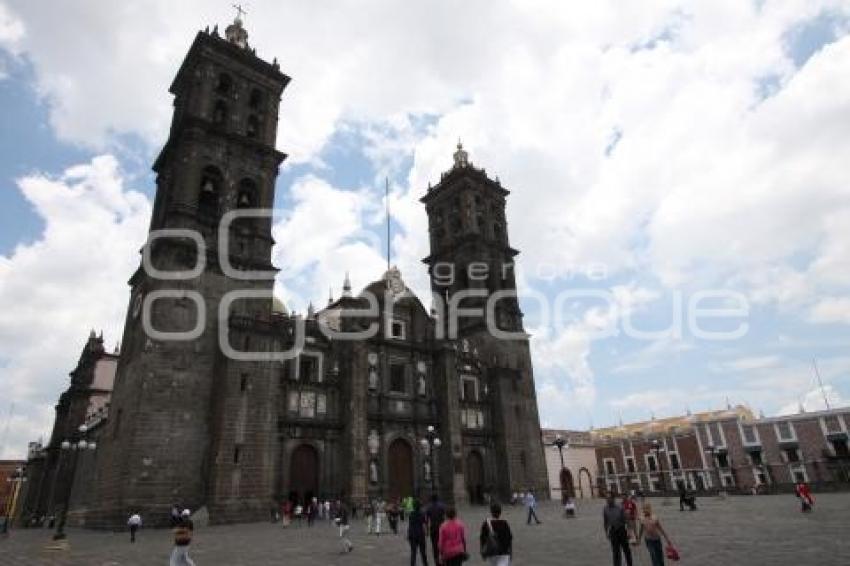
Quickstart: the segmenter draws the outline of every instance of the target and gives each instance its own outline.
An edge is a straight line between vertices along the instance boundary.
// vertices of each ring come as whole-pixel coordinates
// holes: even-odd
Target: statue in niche
[[[373,485],[378,483],[378,470],[376,461],[372,460],[369,465],[370,475],[370,481]]]
[[[430,483],[431,481],[431,466],[430,464],[427,460],[424,464],[424,478],[426,483]]]
[[[380,445],[380,440],[378,434],[376,430],[372,429],[369,434],[367,441],[367,444],[370,454],[374,456],[377,455]]]
[[[418,383],[418,393],[420,397],[426,397],[426,390],[427,386],[425,376],[423,373],[420,373]]]
[[[370,369],[369,376],[369,389],[372,391],[376,391],[378,388],[378,375],[377,371],[373,368],[374,369]]]

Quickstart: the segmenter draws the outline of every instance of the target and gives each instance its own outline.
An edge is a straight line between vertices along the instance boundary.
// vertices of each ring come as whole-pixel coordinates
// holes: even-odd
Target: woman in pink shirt
[[[455,507],[449,507],[446,512],[447,520],[440,526],[438,544],[441,562],[442,566],[460,566],[468,557],[466,550],[465,527],[461,521],[457,519],[457,513]]]

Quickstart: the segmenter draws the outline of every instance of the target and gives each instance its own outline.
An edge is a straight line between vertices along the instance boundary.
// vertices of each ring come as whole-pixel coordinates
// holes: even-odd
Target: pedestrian
[[[628,494],[624,494],[622,500],[622,506],[626,520],[626,525],[628,534],[629,542],[634,543],[637,539],[637,522],[638,518],[637,513],[637,506],[635,500]]]
[[[130,542],[135,544],[136,537],[136,533],[142,524],[142,519],[138,513],[133,513],[129,518],[127,523],[129,528],[130,534]]]
[[[653,516],[651,504],[647,503],[642,507],[643,517],[640,522],[640,530],[637,537],[636,544],[639,544],[641,538],[643,537],[651,559],[652,566],[664,566],[664,550],[662,545],[661,538],[663,537],[669,547],[674,547],[671,541],[657,517]]]
[[[575,500],[571,497],[567,497],[565,505],[564,504],[565,516],[568,518],[574,518],[576,511],[576,505]]]
[[[452,505],[445,510],[446,519],[439,528],[438,543],[440,562],[443,566],[460,566],[468,557],[466,543],[465,525],[457,518],[457,511]]]
[[[801,509],[803,513],[810,512],[812,509],[814,504],[814,500],[809,487],[804,481],[800,480],[795,487],[796,496],[801,500]]]
[[[410,548],[410,566],[416,566],[417,558],[417,552],[420,554],[423,566],[428,566],[426,544],[427,519],[421,509],[421,505],[418,499],[414,499],[411,504],[411,510],[408,515],[408,530],[407,535]]]
[[[426,510],[426,514],[428,525],[428,532],[430,537],[432,549],[432,553],[435,565],[440,565],[440,558],[438,541],[439,537],[439,530],[445,519],[446,513],[446,509],[442,502],[440,502],[438,497],[435,493],[431,498],[431,502]]]
[[[191,514],[190,509],[184,509],[180,515],[180,519],[174,530],[174,546],[170,560],[170,566],[195,566],[188,553],[193,533],[193,523],[190,518]]]
[[[353,544],[349,538],[348,533],[350,529],[348,508],[343,504],[341,500],[336,501],[336,517],[334,518],[334,522],[339,528],[339,535],[342,545],[343,553],[350,553],[353,549]]]
[[[384,520],[386,517],[386,503],[382,499],[378,499],[375,506],[375,534],[380,537],[381,531]]]
[[[490,506],[491,517],[484,521],[481,528],[480,540],[482,557],[487,561],[490,566],[509,566],[512,558],[512,534],[508,522],[501,518],[502,508],[498,502],[494,501]]]
[[[396,535],[398,534],[399,510],[399,506],[394,500],[387,505],[386,509],[388,522],[390,526],[391,531]]]
[[[538,518],[536,514],[536,500],[533,491],[529,490],[525,496],[524,502],[527,509],[527,525],[531,525],[532,517],[537,525],[541,524],[541,522]]]
[[[603,528],[611,546],[614,566],[621,566],[622,562],[622,556],[625,556],[626,566],[632,566],[632,557],[629,545],[629,539],[627,529],[627,523],[625,513],[622,507],[616,503],[615,497],[612,492],[607,499],[607,503],[603,510]]]

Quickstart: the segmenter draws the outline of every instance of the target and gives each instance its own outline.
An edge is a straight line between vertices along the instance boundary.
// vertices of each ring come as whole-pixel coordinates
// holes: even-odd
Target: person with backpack
[[[491,517],[486,519],[482,524],[480,536],[481,552],[482,557],[491,566],[509,566],[512,558],[512,533],[507,521],[501,518],[502,508],[500,504],[494,501],[490,506]]]
[[[189,509],[184,509],[181,514],[179,522],[174,529],[174,546],[170,560],[170,566],[196,566],[188,554],[189,546],[191,542],[193,533],[193,523],[190,518],[191,514]]]

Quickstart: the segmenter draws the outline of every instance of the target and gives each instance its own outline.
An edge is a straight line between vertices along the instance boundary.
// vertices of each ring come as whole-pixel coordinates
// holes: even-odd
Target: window
[[[501,224],[497,222],[493,224],[493,238],[497,240],[501,240],[502,238],[502,228]]]
[[[824,424],[825,428],[828,433],[837,433],[842,432],[841,425],[837,415],[831,415],[824,418]]]
[[[842,439],[835,439],[831,441],[836,456],[841,457],[846,457],[850,456],[850,451],[848,451],[848,444],[846,440]]]
[[[763,463],[762,455],[760,451],[754,451],[750,453],[750,458],[752,465],[757,466],[761,466]]]
[[[478,401],[478,386],[477,379],[472,376],[463,376],[461,379],[461,399],[465,401],[475,402]]]
[[[405,370],[405,366],[401,364],[390,364],[390,390],[394,392],[405,392],[406,388]]]
[[[656,472],[658,468],[657,463],[657,462],[654,455],[648,455],[647,458],[647,462],[648,468],[650,472]]]
[[[237,197],[237,208],[254,208],[256,205],[256,197],[257,191],[256,184],[251,179],[244,179],[240,182]]]
[[[246,136],[250,138],[254,138],[258,137],[260,124],[258,118],[253,115],[248,117],[246,125]]]
[[[787,462],[792,463],[796,463],[800,461],[799,451],[795,448],[789,448],[784,450]]]
[[[729,468],[729,461],[728,454],[724,452],[717,454],[717,460],[719,468]]]
[[[299,362],[299,380],[308,382],[312,381],[316,381],[317,375],[317,360],[310,356],[305,356],[301,355]]]
[[[249,105],[251,109],[259,110],[263,103],[263,95],[260,90],[255,88],[251,92],[249,100]]]
[[[221,172],[215,167],[209,166],[204,168],[201,174],[201,179],[199,187],[198,204],[198,209],[200,214],[208,216],[216,216],[218,212],[220,190],[223,178]]]
[[[626,466],[629,473],[635,473],[635,463],[633,458],[631,457],[627,457],[626,460]]]
[[[232,80],[230,76],[225,73],[221,73],[218,77],[216,85],[216,92],[221,95],[227,95],[230,93],[232,86]]]
[[[214,108],[213,115],[213,124],[217,126],[225,126],[228,116],[228,108],[226,103],[222,101],[217,101]]]
[[[758,439],[756,435],[755,428],[751,425],[742,425],[742,431],[743,435],[744,443],[749,444],[754,444],[758,443]]]
[[[393,339],[405,339],[405,324],[401,321],[393,320],[390,325],[390,337]]]
[[[793,429],[790,422],[786,421],[783,421],[776,424],[777,434],[780,440],[792,440],[795,438]]]
[[[300,399],[299,416],[305,418],[312,418],[315,416],[316,406],[316,392],[305,392],[300,393]]]
[[[669,453],[668,455],[669,457],[671,469],[676,470],[680,469],[680,464],[678,454],[673,453]]]
[[[611,475],[612,475],[616,474],[614,460],[612,459],[607,459],[604,461],[604,465],[606,472],[606,474]]]

